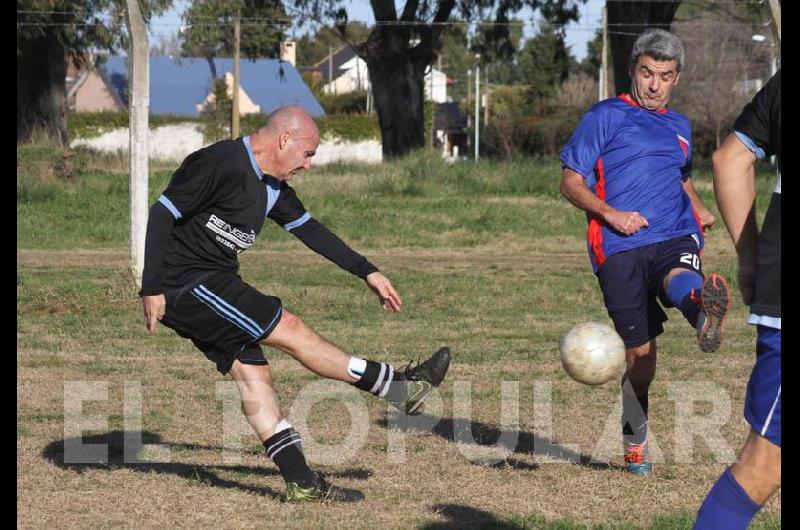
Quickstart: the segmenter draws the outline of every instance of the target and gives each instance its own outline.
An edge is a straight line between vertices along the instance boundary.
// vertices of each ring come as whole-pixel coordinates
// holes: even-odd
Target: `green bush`
[[[577,109],[552,109],[551,112],[540,115],[496,115],[491,117],[489,123],[481,127],[481,151],[485,156],[499,157],[523,155],[557,157],[577,126],[584,112]]]
[[[99,136],[104,133],[119,128],[127,128],[129,124],[129,113],[125,111],[119,112],[105,111],[103,112],[72,112],[67,115],[67,127],[70,140],[78,138],[90,138]],[[186,122],[196,122],[201,120],[197,117],[174,115],[149,115],[149,126],[152,128],[164,125]]]
[[[318,94],[317,98],[327,114],[360,114],[366,111],[367,91],[355,91],[349,93],[337,95],[329,94]]]

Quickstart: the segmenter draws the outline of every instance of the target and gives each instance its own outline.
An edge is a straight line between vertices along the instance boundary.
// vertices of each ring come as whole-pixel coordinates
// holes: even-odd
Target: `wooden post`
[[[240,64],[240,18],[238,12],[234,24],[234,39],[235,43],[234,58],[233,88],[232,99],[231,126],[231,139],[236,139],[239,135],[240,122],[239,101],[239,88],[240,82],[239,78]]]
[[[780,45],[781,39],[781,12],[780,3],[776,0],[769,0],[770,7],[775,24],[778,40],[778,45]]]
[[[148,214],[148,158],[149,108],[149,45],[147,31],[137,0],[125,0],[125,17],[130,37],[130,46],[128,52],[132,61],[129,76],[130,103],[129,114],[130,217],[130,238],[129,242],[131,267],[137,286],[141,288],[141,281],[144,264],[145,239]]]

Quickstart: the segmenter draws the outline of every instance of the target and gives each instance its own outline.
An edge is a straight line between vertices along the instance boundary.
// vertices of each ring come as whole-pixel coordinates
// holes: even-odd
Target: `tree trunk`
[[[421,67],[413,63],[406,56],[400,65],[397,60],[388,61],[384,59],[368,60],[368,64],[375,105],[381,130],[383,156],[387,159],[404,156],[414,149],[424,147],[423,71]]]
[[[210,70],[212,78],[212,81],[217,79],[217,73],[215,65],[214,57],[212,56],[206,56],[206,59],[209,65]]]
[[[69,142],[66,128],[66,88],[65,84],[67,67],[65,49],[53,32],[46,32],[40,39],[23,41],[18,44],[22,55],[17,57],[17,143],[28,141],[34,130],[40,129],[64,145]]]
[[[675,14],[681,2],[679,0],[662,2],[656,1],[621,1],[607,2],[607,18],[610,29],[609,42],[610,40],[616,94],[630,92],[630,80],[629,65],[630,55],[634,44],[639,35],[649,28],[659,28],[669,30]]]

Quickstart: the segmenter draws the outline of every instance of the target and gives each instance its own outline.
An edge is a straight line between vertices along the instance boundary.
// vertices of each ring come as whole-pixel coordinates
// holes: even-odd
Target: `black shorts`
[[[181,337],[187,338],[211,360],[222,374],[228,374],[235,359],[245,364],[268,364],[263,352],[258,343],[270,334],[280,320],[282,307],[280,298],[262,294],[237,276],[229,274],[212,274],[190,288],[166,293],[166,311],[161,323],[176,331]]]
[[[699,245],[691,235],[674,239],[611,255],[597,272],[598,278],[608,313],[614,323],[616,331],[622,338],[627,348],[641,346],[663,333],[663,323],[668,318],[658,303],[659,299],[664,307],[672,306],[664,296],[662,284],[664,278],[672,269],[682,268],[702,274]]]

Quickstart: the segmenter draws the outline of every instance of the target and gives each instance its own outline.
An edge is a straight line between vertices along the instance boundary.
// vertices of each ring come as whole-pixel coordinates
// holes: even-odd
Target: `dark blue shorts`
[[[663,333],[663,323],[668,319],[658,302],[665,307],[673,307],[664,295],[662,284],[664,278],[672,269],[681,268],[696,272],[702,276],[702,267],[698,242],[690,235],[614,254],[608,257],[603,265],[596,273],[603,295],[605,305],[617,332],[622,338],[627,349],[643,345]]]
[[[268,364],[259,343],[268,336],[278,323],[282,313],[281,300],[272,296],[264,295],[237,276],[229,274],[212,274],[190,288],[166,293],[166,310],[162,323],[193,343],[210,360],[215,363],[219,372],[225,375],[229,372],[234,361],[238,359],[242,364]]]
[[[758,325],[758,336],[756,350],[756,361],[749,380],[745,399],[744,414],[746,420],[756,432],[778,446],[781,447],[781,330]]]

